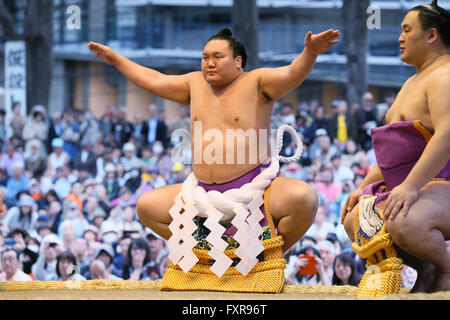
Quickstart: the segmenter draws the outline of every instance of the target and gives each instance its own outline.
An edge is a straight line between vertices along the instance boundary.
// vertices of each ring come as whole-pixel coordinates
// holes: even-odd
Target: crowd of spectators
[[[13,106],[13,117],[6,123],[5,112],[0,111],[0,192],[4,212],[0,217],[0,280],[74,280],[97,279],[158,280],[162,278],[169,263],[168,254],[170,250],[165,240],[141,224],[136,213],[137,198],[147,191],[167,185],[182,182],[192,170],[191,165],[174,161],[170,154],[179,141],[171,140],[172,132],[177,129],[190,129],[189,108],[181,105],[178,119],[169,125],[154,103],[148,107],[148,118],[136,113],[129,121],[126,108],[109,107],[99,120],[91,112],[71,109],[49,115],[43,106],[35,106],[27,117],[21,116],[19,105]],[[362,181],[370,168],[376,162],[370,139],[370,129],[383,124],[383,119],[395,96],[390,92],[383,103],[375,104],[372,93],[366,91],[359,104],[348,105],[345,100],[335,100],[328,110],[317,101],[303,102],[297,106],[277,101],[272,114],[271,128],[275,129],[284,123],[293,126],[303,139],[304,151],[300,161],[281,166],[281,172],[286,176],[303,180],[315,188],[319,196],[319,208],[314,223],[301,240],[284,254],[288,264],[286,271],[286,283],[337,285],[348,284],[357,285],[364,270],[364,264],[352,251],[350,242],[340,222],[340,213],[346,198]],[[289,135],[285,135],[282,154],[288,156],[295,153],[295,143]],[[413,270],[405,268],[405,286],[411,286],[416,278]],[[314,272],[302,272],[312,260]]]

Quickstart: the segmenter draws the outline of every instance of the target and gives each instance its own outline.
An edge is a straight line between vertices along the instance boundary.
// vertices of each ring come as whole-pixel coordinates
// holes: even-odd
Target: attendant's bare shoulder
[[[445,85],[446,84],[448,89],[450,86],[450,58],[447,63],[444,64],[433,70],[432,71],[429,75],[427,81],[427,89],[433,89],[435,82],[441,83]]]
[[[425,87],[425,91],[427,99],[427,103],[433,124],[434,129],[438,131],[438,127],[444,128],[448,128],[448,124],[450,120],[450,96],[447,91],[450,87],[450,59],[448,62],[439,66],[439,67],[431,71],[426,80]]]

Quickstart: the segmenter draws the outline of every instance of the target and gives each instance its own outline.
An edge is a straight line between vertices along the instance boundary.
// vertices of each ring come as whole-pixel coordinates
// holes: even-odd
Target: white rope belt
[[[300,137],[292,126],[284,124],[278,128],[275,146],[271,160],[271,165],[265,169],[250,182],[243,185],[239,188],[231,189],[222,193],[215,190],[207,191],[199,184],[193,172],[188,176],[182,186],[180,193],[176,196],[174,206],[168,211],[173,219],[169,226],[172,235],[167,242],[173,248],[169,256],[173,264],[178,264],[183,271],[187,273],[199,260],[191,249],[198,243],[192,235],[197,228],[193,220],[194,216],[207,217],[203,225],[211,231],[206,239],[212,247],[209,254],[215,261],[210,270],[219,277],[231,266],[232,260],[225,255],[224,251],[229,244],[220,237],[226,231],[219,221],[230,221],[237,229],[234,238],[239,244],[239,248],[234,252],[241,260],[235,267],[245,276],[258,262],[257,257],[264,249],[259,237],[263,232],[259,222],[263,219],[264,215],[259,208],[263,205],[263,195],[266,188],[279,173],[280,162],[287,163],[299,160],[303,151],[303,146]],[[290,157],[280,156],[283,142],[283,131],[287,131],[294,137],[297,147],[296,153]],[[180,213],[183,208],[184,212]]]

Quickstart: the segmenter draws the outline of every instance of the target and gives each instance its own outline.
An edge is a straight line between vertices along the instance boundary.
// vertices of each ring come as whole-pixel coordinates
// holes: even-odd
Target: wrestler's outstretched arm
[[[427,144],[421,156],[403,183],[393,188],[385,204],[384,215],[385,219],[390,218],[392,221],[399,212],[406,216],[411,206],[419,197],[419,190],[434,178],[443,168],[450,159],[450,96],[447,91],[450,85],[450,72],[448,72],[448,67],[443,67],[437,72],[433,73],[433,77],[429,80],[425,88],[426,92],[428,106],[434,131],[433,135]]]
[[[260,72],[259,84],[262,91],[273,100],[281,98],[291,90],[299,86],[313,69],[317,56],[318,55],[328,50],[328,49],[339,42],[336,39],[340,36],[340,32],[337,30],[330,29],[319,34],[313,35],[310,30],[306,36],[304,41],[305,45],[305,49],[303,51],[290,65],[277,68],[262,68],[257,71]]]
[[[183,75],[166,75],[152,69],[140,65],[119,54],[107,46],[94,42],[90,42],[88,45],[90,51],[94,52],[94,56],[98,57],[108,64],[114,66],[132,82],[138,86],[152,94],[162,98],[174,101],[185,105],[189,105],[190,99],[190,95],[189,80],[191,75],[190,73]]]

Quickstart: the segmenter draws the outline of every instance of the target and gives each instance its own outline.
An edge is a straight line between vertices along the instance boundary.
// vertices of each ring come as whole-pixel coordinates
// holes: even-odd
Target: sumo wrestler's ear
[[[432,27],[427,32],[427,41],[428,43],[432,43],[432,42],[436,41],[439,35],[436,28]]]
[[[237,66],[238,68],[242,68],[242,56],[237,56],[239,57],[236,57]]]

